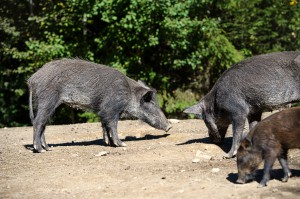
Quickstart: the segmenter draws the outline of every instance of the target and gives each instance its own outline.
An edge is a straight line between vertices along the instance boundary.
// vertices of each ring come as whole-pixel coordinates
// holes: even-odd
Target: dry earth
[[[261,166],[256,181],[243,185],[235,184],[237,178],[236,159],[222,159],[223,155],[229,150],[231,143],[231,130],[229,130],[226,140],[220,147],[210,143],[207,133],[207,129],[202,120],[175,120],[172,129],[167,133],[153,128],[139,121],[119,121],[119,135],[128,146],[124,148],[105,147],[102,141],[101,125],[97,123],[48,126],[46,130],[46,138],[52,147],[52,151],[40,154],[32,153],[32,127],[12,128],[0,129],[0,198],[114,198],[122,198],[126,199],[137,198],[230,198],[282,198],[291,199],[300,198],[300,155],[299,150],[291,150],[289,154],[289,162],[293,175],[289,182],[284,183],[279,180],[284,176],[278,162],[274,165],[273,177],[266,188],[256,188],[262,175]]]

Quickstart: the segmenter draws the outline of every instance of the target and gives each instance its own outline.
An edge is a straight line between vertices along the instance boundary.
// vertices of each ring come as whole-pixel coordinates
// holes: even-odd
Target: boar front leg
[[[106,125],[103,121],[102,123],[103,135],[103,140],[106,145],[111,146],[112,144],[110,141],[110,136]]]
[[[106,142],[110,143],[110,145],[113,145],[119,147],[123,147],[128,146],[120,140],[118,136],[117,128],[119,116],[118,115],[113,118],[113,119],[106,122],[104,121],[106,129],[106,133],[105,131],[103,131],[104,135],[104,142]],[[106,141],[105,140],[106,138]]]
[[[266,153],[264,155],[265,159],[264,166],[264,173],[263,178],[260,182],[259,186],[258,186],[259,188],[267,186],[267,184],[270,178],[270,172],[276,159],[276,153],[271,151],[266,151]]]

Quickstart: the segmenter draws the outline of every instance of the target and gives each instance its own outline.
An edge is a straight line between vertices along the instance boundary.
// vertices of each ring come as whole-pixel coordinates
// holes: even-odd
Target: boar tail
[[[30,89],[29,98],[29,114],[32,124],[34,120],[34,118],[33,106],[32,99],[32,89]]]
[[[202,114],[203,110],[202,103],[204,102],[200,101],[199,103],[185,109],[183,112],[189,114],[195,114],[198,118],[202,118]]]
[[[182,112],[186,113],[197,114],[202,113],[202,109],[200,103],[196,104],[190,107],[187,108]]]

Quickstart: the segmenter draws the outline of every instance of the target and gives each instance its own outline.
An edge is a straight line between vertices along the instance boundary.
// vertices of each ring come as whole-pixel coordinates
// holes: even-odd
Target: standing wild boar
[[[192,113],[203,118],[208,129],[209,135],[212,141],[217,144],[221,143],[224,138],[230,123],[232,123],[233,133],[233,141],[231,149],[225,157],[230,158],[235,155],[239,146],[241,140],[246,119],[248,119],[250,130],[254,127],[256,123],[261,120],[261,116],[263,111],[276,109],[287,104],[300,101],[300,52],[291,52],[279,52],[255,56],[240,62],[234,65],[229,69],[223,73],[209,93],[201,99],[199,103],[186,109],[184,113]]]
[[[243,139],[237,153],[238,183],[244,183],[254,178],[254,173],[260,163],[264,160],[264,173],[263,178],[260,183],[260,187],[266,186],[267,183],[270,177],[270,171],[276,159],[278,159],[284,171],[284,175],[283,182],[287,182],[289,177],[292,175],[288,167],[287,158],[288,149],[296,148],[300,148],[300,107],[284,110],[272,115],[258,123],[250,132],[244,140]]]
[[[43,152],[50,149],[46,142],[44,133],[47,120],[53,114],[55,110],[60,104],[64,103],[76,108],[87,109],[95,111],[101,119],[103,131],[103,138],[105,143],[112,146],[127,146],[118,138],[117,125],[119,117],[122,113],[136,117],[156,128],[168,131],[171,127],[168,121],[158,105],[156,91],[148,87],[143,83],[139,81],[137,82],[129,78],[113,68],[82,60],[76,59],[62,59],[47,63],[29,78],[28,83],[30,91],[30,116],[34,130],[34,138],[33,140],[34,150],[38,152]]]

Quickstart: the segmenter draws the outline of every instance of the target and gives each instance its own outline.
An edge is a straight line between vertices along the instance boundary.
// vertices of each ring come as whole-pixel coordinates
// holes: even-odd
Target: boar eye
[[[153,92],[152,91],[148,91],[143,97],[143,101],[148,103],[152,101],[153,97]]]

